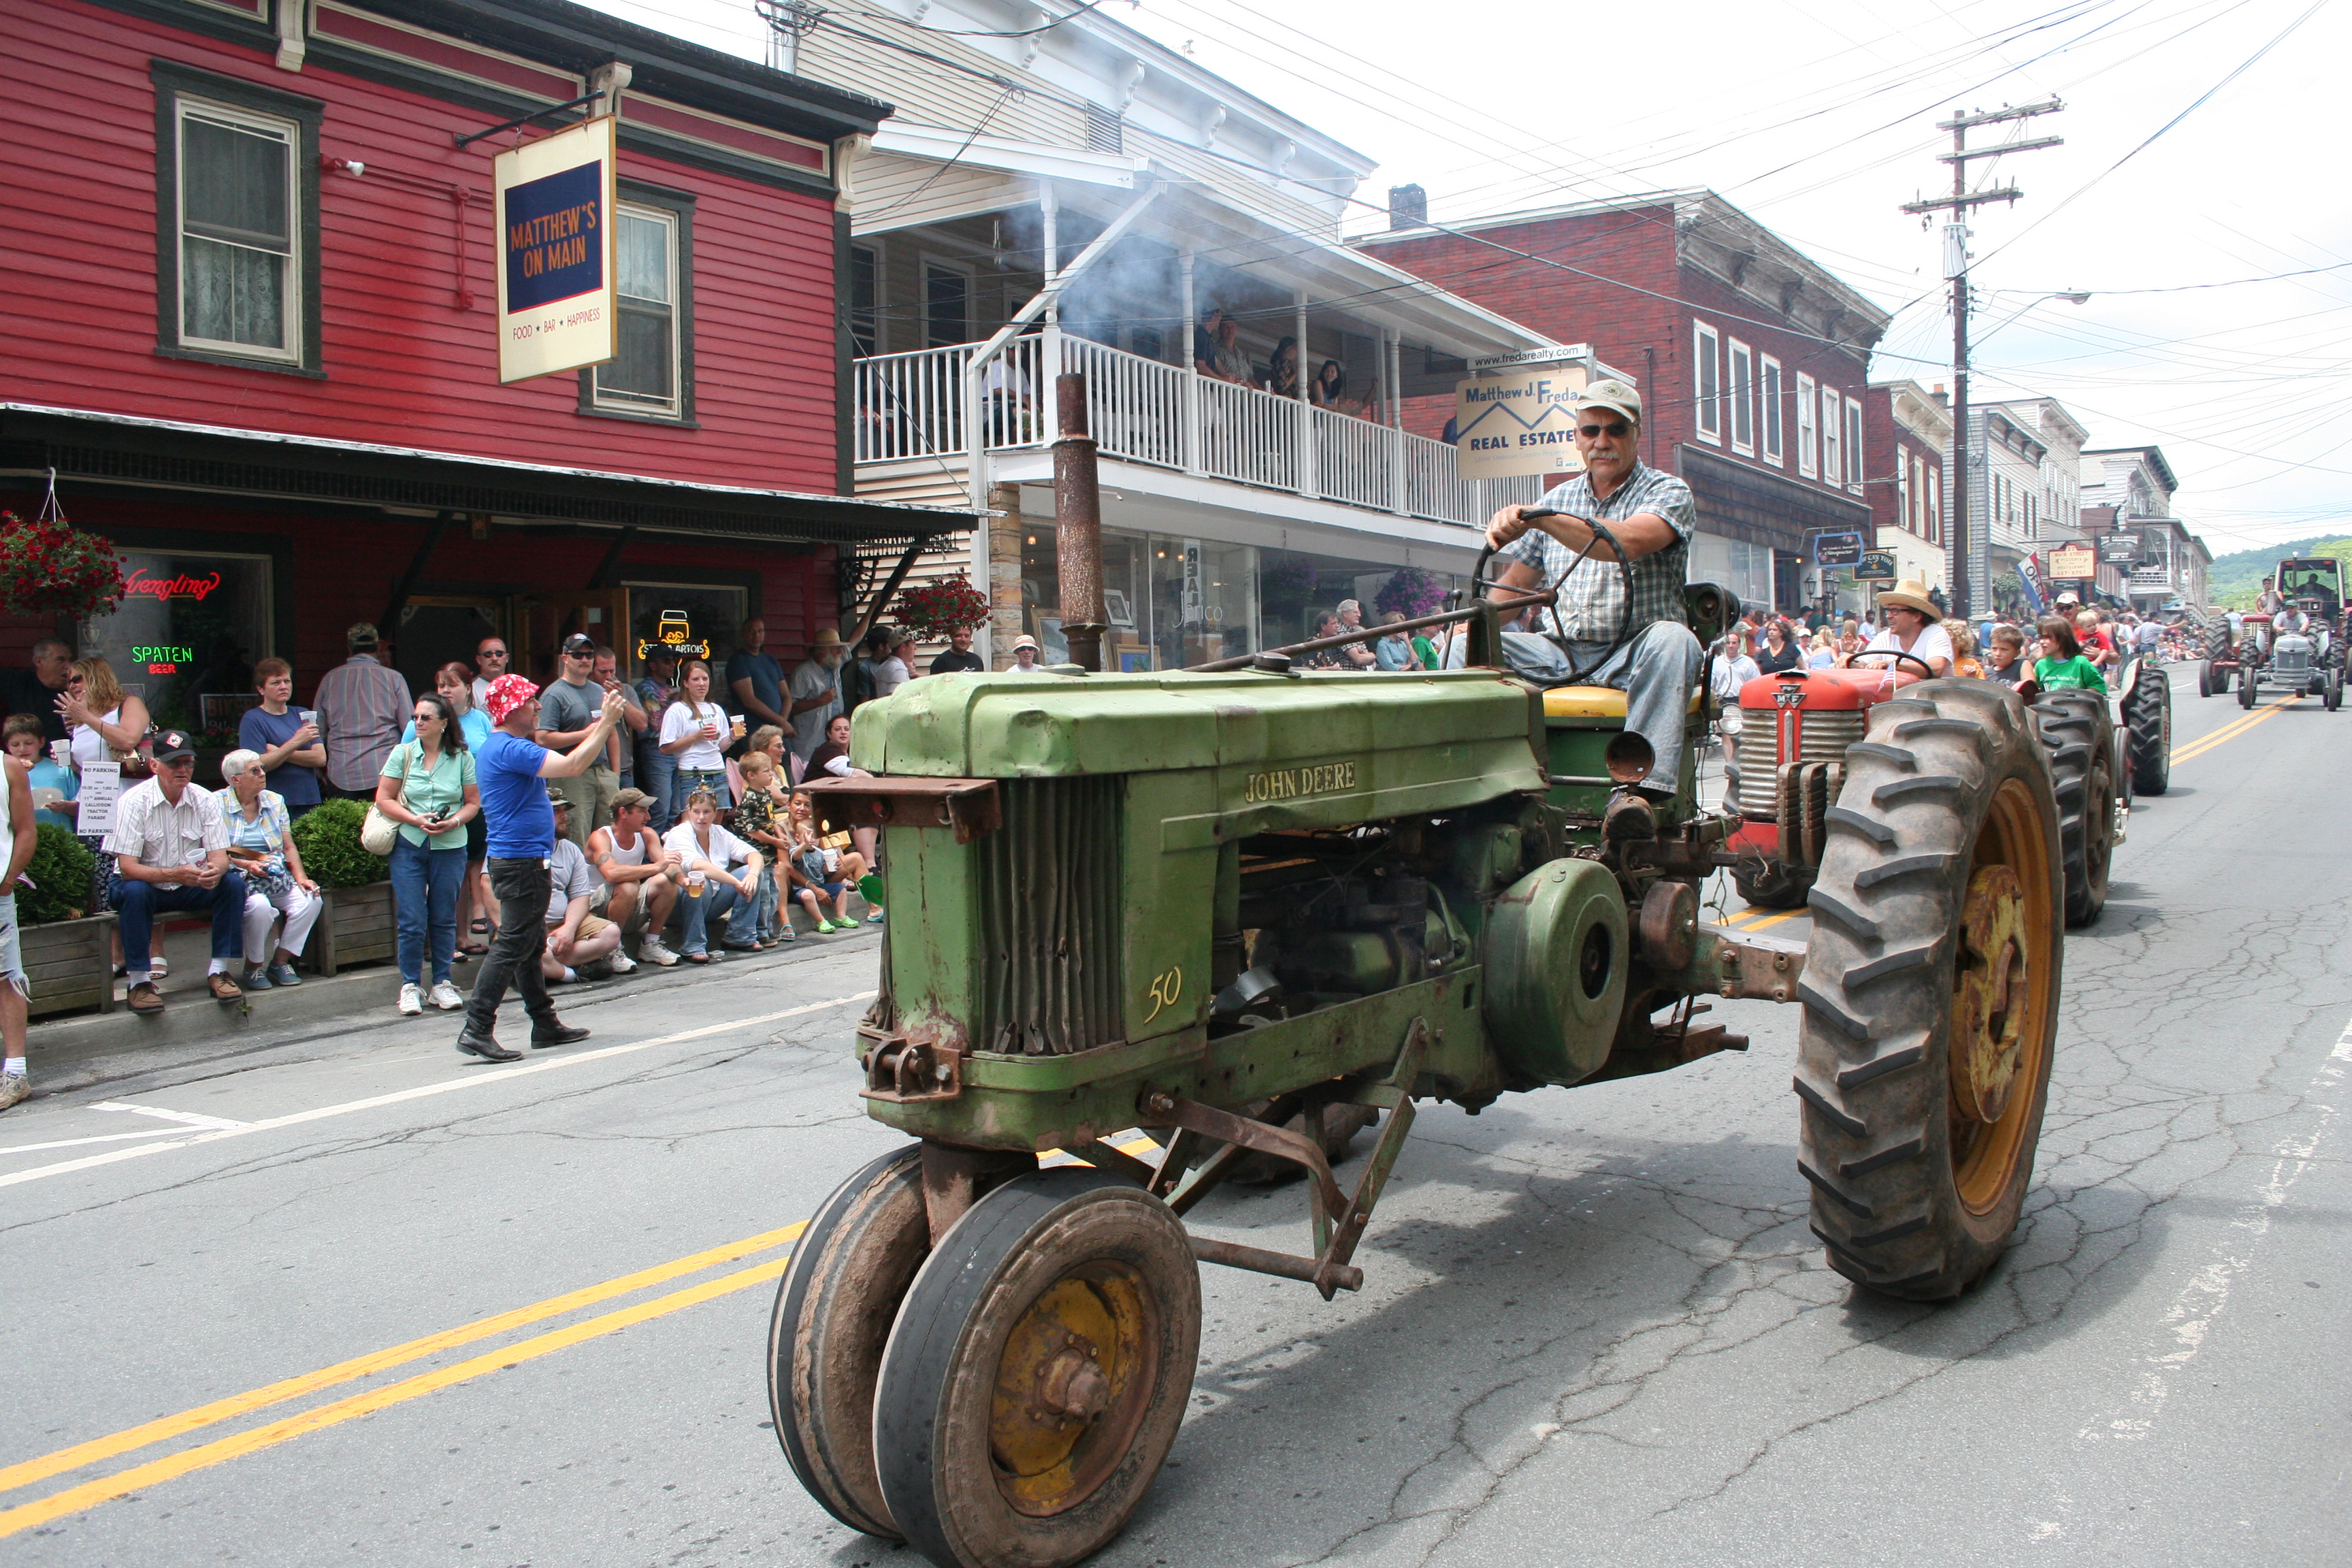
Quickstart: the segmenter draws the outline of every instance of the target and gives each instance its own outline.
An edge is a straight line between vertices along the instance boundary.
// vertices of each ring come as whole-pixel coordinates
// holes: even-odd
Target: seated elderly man
[[[1611,809],[1610,837],[1639,838],[1655,831],[1650,805],[1674,797],[1682,757],[1685,717],[1703,650],[1687,625],[1683,595],[1696,504],[1683,480],[1642,464],[1636,457],[1643,407],[1638,392],[1621,382],[1602,379],[1588,388],[1580,401],[1575,442],[1586,469],[1529,506],[1506,506],[1491,519],[1486,540],[1498,552],[1501,584],[1488,595],[1501,604],[1514,600],[1513,589],[1558,588],[1558,605],[1535,610],[1536,631],[1504,633],[1504,655],[1517,673],[1544,687],[1585,683],[1617,688],[1627,692],[1627,729],[1648,742],[1655,760],[1637,795]],[[1596,521],[1607,529],[1615,544],[1595,533]],[[1451,662],[1460,663],[1460,638]]]
[[[1888,612],[1889,624],[1859,652],[1838,660],[1845,668],[1898,667],[1916,677],[1951,675],[1956,651],[1922,581],[1906,581],[1878,595],[1878,604]]]

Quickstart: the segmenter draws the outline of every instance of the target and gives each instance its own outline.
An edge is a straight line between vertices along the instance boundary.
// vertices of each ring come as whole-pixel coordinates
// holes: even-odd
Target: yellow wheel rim
[[[1139,1274],[1121,1263],[1089,1264],[1057,1281],[1031,1303],[1005,1340],[993,1390],[990,1436],[998,1486],[1012,1507],[1027,1515],[1047,1516],[1064,1511],[1091,1495],[1124,1456],[1143,1414],[1156,1369],[1150,1364],[1156,1300]]]
[[[2038,805],[2023,780],[2010,779],[1998,790],[1973,858],[1963,900],[1948,1051],[1950,1084],[1949,1145],[1956,1185],[1964,1206],[1976,1215],[1991,1212],[2009,1189],[2031,1128],[2036,1124],[2054,1003],[2055,909],[2029,892],[2051,887],[2051,849]]]

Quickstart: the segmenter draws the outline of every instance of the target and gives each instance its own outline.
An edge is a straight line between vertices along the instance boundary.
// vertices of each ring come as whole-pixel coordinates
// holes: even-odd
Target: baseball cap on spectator
[[[593,657],[596,646],[593,639],[583,633],[574,633],[566,637],[562,642],[561,650],[563,654],[575,657]]]
[[[379,645],[380,639],[378,629],[374,624],[367,621],[358,621],[347,627],[347,646],[352,651],[362,651],[373,649]]]
[[[1591,384],[1577,399],[1578,411],[1592,408],[1607,408],[1622,414],[1638,423],[1643,418],[1643,406],[1639,393],[1623,382],[1612,379],[1603,379]]]
[[[160,762],[194,757],[195,749],[190,738],[185,732],[174,729],[160,732],[154,739],[152,750],[153,760]]]
[[[537,684],[520,675],[509,673],[491,683],[486,695],[484,706],[493,724],[501,724],[520,706],[537,697],[540,689]]]
[[[618,791],[613,797],[612,807],[614,812],[653,805],[653,797],[645,792],[634,787],[627,787]]]
[[[1039,646],[1034,637],[1024,634],[1017,637],[1012,646],[1015,651],[1024,647],[1036,651]]]

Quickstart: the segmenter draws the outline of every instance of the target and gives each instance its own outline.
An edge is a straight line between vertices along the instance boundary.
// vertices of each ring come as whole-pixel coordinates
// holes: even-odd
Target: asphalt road
[[[1360,1258],[1368,1288],[1326,1306],[1305,1286],[1212,1268],[1194,1405],[1168,1471],[1104,1564],[2342,1564],[2352,1555],[2347,1236],[2352,1006],[2343,788],[2352,721],[2307,701],[2255,718],[2190,689],[2180,702],[2174,791],[2135,814],[2105,919],[2068,940],[2063,1024],[2039,1172],[2018,1246],[1979,1290],[1932,1309],[1860,1295],[1822,1264],[1794,1159],[1794,1016],[1755,1003],[1723,1009],[1755,1047],[1650,1079],[1425,1110]],[[847,1033],[875,975],[866,938],[769,973],[582,1008],[594,1039],[505,1069],[463,1066],[435,1020],[39,1099],[0,1118],[1,1563],[773,1564],[875,1568],[912,1559],[833,1525],[793,1482],[766,1423],[761,1363],[771,1297],[793,1230],[841,1176],[895,1140],[859,1112]],[[1219,1195],[1195,1215],[1217,1233],[1297,1249],[1296,1189]]]

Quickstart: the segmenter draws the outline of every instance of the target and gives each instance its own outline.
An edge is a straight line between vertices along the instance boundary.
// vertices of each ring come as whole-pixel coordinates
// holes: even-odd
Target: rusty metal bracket
[[[857,1032],[861,1039],[869,1042],[860,1058],[867,1079],[860,1098],[900,1104],[957,1100],[962,1092],[961,1056],[930,1042],[861,1026]]]
[[[996,780],[987,779],[860,775],[843,778],[828,777],[806,781],[799,787],[811,800],[814,813],[827,832],[857,827],[900,826],[953,829],[957,843],[965,843],[1002,826],[1003,810]]]
[[[1700,927],[1702,936],[1713,939],[1714,959],[1711,989],[1723,998],[1747,998],[1787,1002],[1792,1000],[1805,964],[1805,948],[1796,943],[1747,935],[1732,929],[1709,924]]]
[[[1323,1150],[1316,1139],[1271,1121],[1256,1121],[1164,1091],[1148,1090],[1139,1098],[1139,1110],[1155,1122],[1185,1129],[1221,1142],[1229,1147],[1262,1152],[1302,1165],[1310,1178],[1309,1195],[1318,1233],[1343,1202]]]

